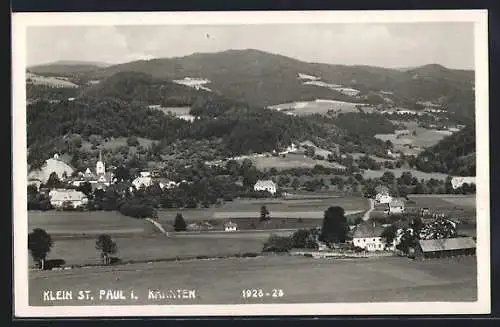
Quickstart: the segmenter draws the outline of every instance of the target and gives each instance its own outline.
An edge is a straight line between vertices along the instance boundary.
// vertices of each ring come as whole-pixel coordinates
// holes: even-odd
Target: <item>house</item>
[[[458,177],[453,177],[451,180],[452,187],[453,189],[457,189],[463,186],[463,184],[475,184],[475,177],[468,177],[456,176]]]
[[[258,180],[254,186],[254,190],[257,191],[267,191],[273,195],[276,193],[277,189],[277,187],[275,183],[271,180]]]
[[[389,214],[402,214],[405,210],[405,204],[403,200],[401,199],[392,199],[389,204]]]
[[[371,252],[376,251],[381,251],[385,249],[386,245],[385,239],[381,236],[384,229],[381,225],[375,223],[367,222],[363,222],[357,226],[354,232],[353,237],[353,245]]]
[[[382,185],[375,187],[375,190],[377,193],[375,197],[376,202],[382,204],[390,203],[392,199],[389,192],[389,188],[383,185]]]
[[[142,187],[146,187],[146,188],[152,185],[153,183],[153,181],[150,173],[148,172],[140,172],[139,176],[135,178],[132,182],[132,183],[136,189],[140,189]]]
[[[230,221],[229,221],[224,224],[224,230],[227,231],[237,231],[238,226],[237,225],[237,224]]]
[[[86,195],[79,191],[71,189],[54,189],[49,192],[49,196],[51,205],[55,208],[61,208],[65,205],[70,205],[74,208],[83,207],[88,203],[88,199]]]
[[[459,237],[455,238],[436,239],[426,240],[419,240],[417,246],[413,248],[413,255],[417,258],[431,258],[451,256],[458,255],[470,255],[475,254],[476,248],[476,243],[472,237]]]

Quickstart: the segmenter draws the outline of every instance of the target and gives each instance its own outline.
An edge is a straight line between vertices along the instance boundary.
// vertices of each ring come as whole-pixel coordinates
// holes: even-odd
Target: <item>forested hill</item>
[[[217,97],[217,95],[205,90],[199,90],[183,85],[176,84],[168,80],[159,78],[155,78],[148,74],[133,72],[119,72],[103,80],[98,84],[83,89],[79,97],[106,98],[119,99],[130,103],[134,102],[145,105],[160,105],[165,107],[172,106],[190,106],[197,101],[210,98]]]
[[[86,79],[103,79],[121,72],[134,72],[147,74],[156,78],[173,80],[188,77],[210,79],[209,88],[227,97],[261,107],[294,101],[322,98],[355,102],[362,102],[363,98],[350,96],[324,87],[304,84],[305,80],[298,79],[298,74],[307,74],[318,77],[324,82],[357,89],[364,95],[371,91],[384,91],[393,93],[391,96],[397,105],[410,106],[418,101],[432,101],[441,103],[452,111],[456,110],[466,112],[467,116],[474,116],[474,106],[468,106],[457,109],[453,99],[461,96],[465,97],[468,103],[473,103],[474,72],[449,69],[439,65],[428,65],[411,69],[406,71],[366,66],[351,66],[309,63],[284,56],[251,49],[245,50],[231,50],[215,53],[200,53],[178,58],[167,58],[136,61],[92,70],[83,74]]]
[[[445,138],[435,145],[427,149],[416,158],[416,167],[420,170],[427,172],[437,172],[446,173],[451,175],[468,176],[476,176],[476,140],[475,129],[473,125],[469,125],[460,131]]]
[[[31,155],[27,160],[40,160],[39,156],[43,156],[52,151],[55,140],[61,140],[67,135],[79,134],[86,141],[92,135],[99,135],[105,138],[137,136],[157,141],[162,144],[169,144],[182,140],[218,140],[221,156],[231,156],[259,152],[268,152],[289,146],[291,142],[304,140],[314,137],[329,139],[331,143],[337,141],[341,134],[335,127],[299,117],[290,116],[279,112],[268,110],[252,110],[244,107],[240,112],[236,103],[228,109],[239,111],[238,115],[222,113],[215,119],[203,116],[191,123],[142,105],[127,102],[118,99],[84,97],[69,101],[54,102],[38,101],[27,106],[27,142]]]

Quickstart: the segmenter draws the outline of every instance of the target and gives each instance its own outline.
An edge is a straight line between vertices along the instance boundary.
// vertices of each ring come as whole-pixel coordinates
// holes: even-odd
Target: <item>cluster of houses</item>
[[[47,160],[47,164],[52,167],[57,167],[62,165],[63,169],[55,169],[58,176],[62,181],[74,187],[79,187],[86,183],[90,184],[92,190],[101,189],[105,189],[118,181],[112,171],[107,171],[106,166],[102,158],[102,153],[99,151],[99,156],[94,169],[88,168],[85,171],[74,174],[71,168],[60,159],[57,153],[51,159]],[[54,188],[47,191],[52,205],[55,209],[67,208],[75,208],[84,207],[88,202],[88,198],[84,193],[73,188]],[[154,177],[151,172],[144,171],[139,174],[131,183],[128,187],[129,191],[137,190],[144,187],[149,187],[156,183],[163,189],[168,189],[176,187],[183,183],[188,183],[185,180],[176,182],[165,179]],[[38,188],[42,183],[46,183],[48,179],[48,174],[43,174],[42,179],[31,177],[28,178],[28,183],[34,185]],[[72,174],[72,178],[67,176]]]
[[[369,252],[382,251],[387,250],[392,251],[396,250],[396,246],[400,243],[403,234],[405,230],[411,229],[408,222],[398,221],[396,224],[396,232],[394,240],[388,244],[382,235],[385,228],[391,224],[382,224],[375,221],[365,221],[358,225],[354,228],[352,244],[357,247]],[[459,237],[435,239],[422,234],[416,245],[410,249],[410,256],[421,258],[468,254],[474,254],[476,245],[475,240],[471,237]],[[386,187],[377,187],[378,191],[374,201],[379,205],[388,205],[384,211],[389,214],[402,214],[405,210],[405,203],[403,199],[393,198]],[[422,208],[419,213],[423,216],[427,216],[431,214],[428,208]],[[444,214],[433,213],[432,218],[444,218]],[[454,221],[445,219],[454,229],[457,225]]]
[[[386,214],[401,214],[405,212],[405,203],[404,199],[400,198],[395,198],[391,196],[388,188],[384,186],[378,186],[377,189],[377,193],[375,197],[375,201],[378,205],[378,209],[382,209]]]

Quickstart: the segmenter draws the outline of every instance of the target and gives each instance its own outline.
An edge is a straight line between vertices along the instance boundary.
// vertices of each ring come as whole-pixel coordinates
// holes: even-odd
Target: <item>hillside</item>
[[[105,79],[98,84],[85,88],[80,95],[80,97],[107,98],[119,99],[128,102],[135,102],[147,105],[176,106],[190,106],[199,99],[204,98],[209,98],[213,96],[210,92],[202,90],[197,90],[188,86],[176,84],[171,81],[159,78],[155,78],[144,73],[128,72],[119,72]]]
[[[397,105],[411,107],[418,101],[442,101],[445,106],[455,97],[472,90],[474,83],[474,72],[449,69],[438,65],[428,65],[404,71],[370,66],[352,66],[308,63],[284,56],[251,49],[245,50],[231,50],[215,53],[198,53],[184,57],[141,60],[87,71],[84,75],[86,79],[101,79],[122,72],[136,72],[148,74],[156,78],[174,80],[188,77],[208,79],[210,81],[207,85],[210,89],[227,97],[261,107],[296,101],[314,100],[318,98],[351,102],[362,102],[368,91],[388,91],[393,93],[393,99]],[[299,74],[317,76],[324,83],[334,84],[360,91],[359,97],[316,85],[309,85],[299,78]],[[474,107],[467,106],[464,110],[468,116],[473,116]],[[473,93],[466,93],[468,102],[473,102]]]
[[[437,172],[446,173],[451,175],[464,176],[475,176],[476,172],[476,163],[475,159],[476,149],[476,144],[475,129],[471,126],[467,126],[462,130],[443,139],[438,143],[422,152],[416,159],[416,165],[417,169],[427,172]]]
[[[31,66],[27,68],[27,71],[35,74],[49,76],[53,76],[72,77],[87,73],[96,71],[109,65],[108,64],[96,62],[74,61],[58,61],[56,62],[39,65]]]

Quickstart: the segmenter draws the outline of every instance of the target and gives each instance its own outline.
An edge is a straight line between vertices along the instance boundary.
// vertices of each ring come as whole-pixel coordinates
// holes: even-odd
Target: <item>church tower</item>
[[[102,154],[100,149],[99,154],[99,160],[97,161],[96,168],[96,174],[99,175],[104,175],[105,173],[105,165],[103,161],[102,160]]]

